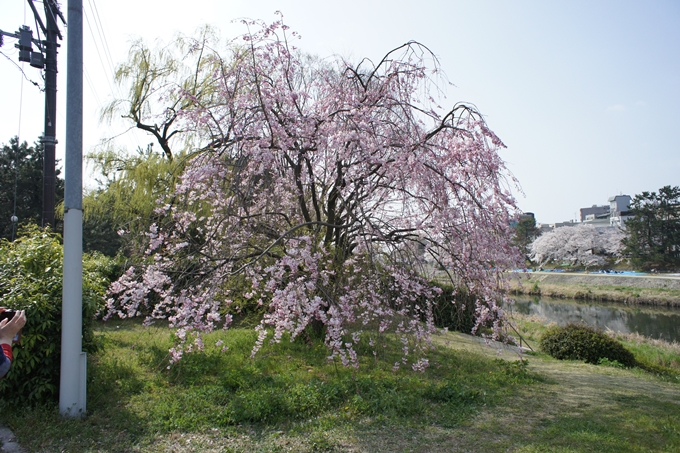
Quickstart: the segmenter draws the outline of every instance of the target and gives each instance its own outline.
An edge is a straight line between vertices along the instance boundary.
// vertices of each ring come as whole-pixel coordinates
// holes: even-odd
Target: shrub
[[[83,254],[83,268],[84,282],[95,284],[97,294],[104,294],[111,282],[117,280],[123,273],[126,267],[123,256],[111,257],[97,251]]]
[[[3,240],[0,244],[0,304],[11,309],[26,310],[27,320],[20,343],[14,346],[14,362],[10,371],[0,382],[0,391],[5,402],[24,404],[42,403],[55,400],[58,396],[60,364],[63,264],[63,248],[57,235],[30,225],[21,232],[20,238],[13,242]],[[93,257],[85,256],[83,263],[83,351],[90,352],[96,350],[92,328],[93,315],[102,304],[108,280],[99,270],[109,267],[101,256]]]
[[[610,362],[615,361],[627,367],[636,366],[636,361],[632,353],[625,348],[620,342],[589,326],[570,324],[565,326],[554,326],[547,329],[541,338],[540,346],[543,351],[555,358],[565,360],[583,360],[587,363],[598,364],[601,359],[605,359]]]
[[[442,291],[433,302],[433,313],[435,326],[468,334],[470,334],[476,323],[476,297],[463,290],[454,291],[453,287],[446,285],[438,285]]]

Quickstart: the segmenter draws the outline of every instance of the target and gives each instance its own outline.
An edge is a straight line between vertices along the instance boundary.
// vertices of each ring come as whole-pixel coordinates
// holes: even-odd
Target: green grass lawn
[[[510,294],[540,295],[544,297],[565,298],[581,300],[593,300],[626,303],[636,305],[666,306],[675,307],[680,306],[680,290],[668,288],[651,288],[627,286],[612,286],[597,283],[597,277],[591,277],[595,280],[590,284],[547,281],[542,281],[533,276],[521,281],[521,287],[516,280],[510,280]]]
[[[172,330],[160,327],[145,328],[135,321],[115,321],[96,327],[102,350],[89,356],[88,385],[88,416],[81,420],[61,420],[56,407],[26,408],[1,407],[0,421],[12,429],[27,452],[150,452],[161,451],[184,452],[260,452],[505,451],[537,452],[680,451],[680,384],[638,369],[629,370],[554,360],[540,354],[528,357],[528,365],[511,352],[498,352],[471,337],[452,333],[438,335],[430,359],[431,366],[424,374],[406,369],[392,372],[399,348],[386,342],[384,353],[376,358],[366,351],[359,371],[327,362],[327,352],[320,340],[266,345],[253,360],[249,356],[256,337],[252,330],[237,329],[211,334],[206,341],[206,354],[189,354],[180,364],[168,369],[167,351],[172,343]],[[541,330],[539,326],[520,325],[527,337]],[[229,349],[225,352],[212,345],[220,338]],[[662,360],[673,361],[673,353],[665,351]]]

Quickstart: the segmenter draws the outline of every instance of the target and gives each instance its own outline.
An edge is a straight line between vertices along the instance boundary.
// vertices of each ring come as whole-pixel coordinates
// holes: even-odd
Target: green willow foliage
[[[14,362],[10,371],[0,382],[0,391],[6,404],[30,404],[57,400],[59,385],[61,330],[63,264],[63,248],[58,235],[42,230],[35,226],[30,226],[20,230],[20,237],[12,243],[3,239],[0,243],[0,304],[6,308],[26,310],[27,320],[20,343],[14,345]],[[97,349],[93,335],[92,324],[95,312],[100,308],[109,280],[115,273],[110,260],[100,255],[84,256],[83,267],[83,351],[93,352]]]
[[[83,200],[84,212],[84,251],[98,251],[109,256],[114,256],[122,248],[128,256],[142,253],[146,245],[144,233],[148,232],[150,225],[157,221],[157,216],[153,211],[158,207],[157,200],[173,190],[176,180],[176,176],[183,169],[185,156],[181,153],[172,161],[149,146],[146,150],[140,150],[136,153],[128,154],[110,149],[91,154],[88,158],[102,178],[99,182],[99,188],[87,194]]]
[[[150,226],[161,221],[154,212],[159,198],[174,191],[176,182],[192,152],[212,148],[214,143],[194,130],[178,125],[180,113],[195,110],[197,106],[214,105],[219,79],[214,75],[221,66],[213,57],[212,48],[221,46],[217,33],[207,26],[200,31],[198,41],[178,34],[170,44],[153,49],[140,40],[132,44],[127,61],[118,66],[114,77],[115,81],[128,95],[105,106],[101,115],[103,122],[123,117],[132,126],[144,132],[144,136],[153,140],[145,150],[140,148],[136,153],[127,153],[122,150],[105,149],[87,156],[98,173],[103,176],[98,189],[90,193],[84,201],[85,214],[84,237],[86,250],[98,250],[110,256],[121,250],[129,257],[143,256]]]
[[[153,49],[140,40],[133,43],[129,52],[128,60],[117,67],[114,77],[115,82],[129,94],[124,98],[115,100],[103,108],[101,118],[106,121],[121,117],[127,120],[136,128],[145,132],[147,137],[153,137],[167,159],[171,161],[177,157],[179,151],[214,146],[211,139],[206,140],[195,130],[181,126],[180,117],[191,111],[221,102],[219,95],[220,79],[217,74],[223,70],[225,62],[215,58],[214,48],[221,47],[218,35],[211,27],[207,26],[200,30],[196,39],[180,35],[175,36],[171,44],[163,45]]]

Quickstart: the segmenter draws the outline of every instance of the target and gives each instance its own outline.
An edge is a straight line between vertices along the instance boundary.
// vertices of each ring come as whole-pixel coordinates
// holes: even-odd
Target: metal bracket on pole
[[[40,142],[44,144],[49,144],[54,145],[58,144],[58,141],[55,137],[51,136],[40,136],[39,139]]]

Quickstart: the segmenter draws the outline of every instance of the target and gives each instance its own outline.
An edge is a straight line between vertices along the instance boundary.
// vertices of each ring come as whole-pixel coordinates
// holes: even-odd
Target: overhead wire
[[[95,20],[95,24],[98,24],[97,29],[98,29],[105,53],[112,73],[116,72],[114,71],[115,65],[111,56],[110,50],[104,29],[98,10],[95,0],[88,0],[94,13]]]
[[[39,90],[44,92],[44,88],[41,88],[41,85],[31,79],[29,79],[25,72],[24,73],[23,67],[18,64],[6,54],[4,52],[0,51],[0,55],[1,54],[17,67],[23,76],[22,81],[23,84],[23,79],[27,79],[26,80],[34,85],[39,88]]]
[[[104,48],[109,61],[110,62],[112,74],[115,74],[115,67],[108,43],[107,36],[104,25],[102,24],[97,5],[97,0],[87,0],[91,3],[91,7],[94,11],[97,22],[98,21],[102,34],[104,44]],[[126,138],[133,147],[141,148],[139,135],[140,131],[134,127],[129,134],[125,134]],[[116,84],[115,87],[117,91],[117,96],[120,98],[125,98],[118,84]]]
[[[13,242],[15,237],[18,222],[17,211],[18,185],[18,154],[21,144],[21,124],[23,101],[23,89],[24,79],[22,78],[20,83],[21,85],[18,118],[17,147],[14,154],[14,191],[13,214],[11,219],[12,227],[11,241]]]
[[[85,80],[97,104],[98,105],[102,105],[102,103],[95,89],[88,70],[84,66],[84,72]]]
[[[115,76],[115,64],[114,64],[104,25],[99,14],[98,8],[95,0],[88,0],[89,14],[87,9],[83,8],[90,33],[94,42],[100,64],[104,72],[109,77],[105,77],[111,93],[118,98],[123,98],[119,84],[112,84],[112,80]],[[103,105],[100,100],[96,92],[92,78],[86,73],[86,78],[89,78],[88,84],[93,93],[98,105]],[[139,142],[133,129],[134,140],[129,134],[124,134],[132,147],[139,147]]]
[[[100,51],[99,44],[97,43],[97,39],[92,28],[92,21],[89,17],[86,10],[83,9],[90,34],[92,38],[92,41],[94,45],[100,62],[105,73],[109,72],[110,69],[112,74],[111,68],[107,68],[107,66],[102,58],[102,51]],[[106,77],[107,84],[109,85],[109,89],[113,92],[115,91],[114,87],[112,86],[110,78]],[[95,28],[97,25],[95,22]]]

